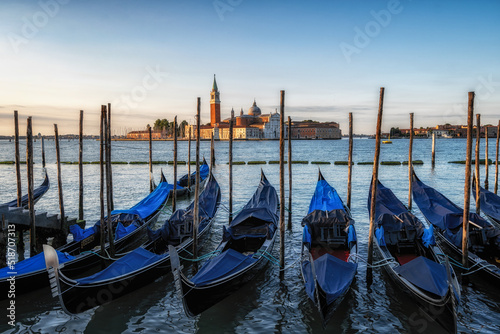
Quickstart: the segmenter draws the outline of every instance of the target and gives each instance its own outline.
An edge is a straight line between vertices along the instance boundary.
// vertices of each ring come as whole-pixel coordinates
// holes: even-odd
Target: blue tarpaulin
[[[113,263],[105,269],[93,275],[75,280],[80,284],[86,284],[93,283],[130,273],[157,261],[165,257],[168,253],[158,255],[148,251],[141,247],[139,247]]]
[[[265,177],[263,177],[256,191],[248,203],[244,206],[240,212],[232,221],[229,225],[229,228],[225,229],[224,238],[228,238],[239,239],[247,237],[255,238],[260,237],[272,236],[277,227],[277,223],[279,219],[278,212],[278,199],[276,191],[271,185]]]
[[[327,211],[338,209],[345,209],[342,201],[335,189],[331,186],[330,186],[326,180],[322,179],[317,182],[315,191],[310,203],[309,208],[308,214],[316,210]]]
[[[487,190],[481,187],[480,188],[480,207],[482,212],[494,219],[500,222],[500,197],[494,193]],[[472,192],[475,200],[476,196],[476,192],[473,190]]]
[[[133,222],[129,225],[127,224],[126,228],[116,232],[122,237],[139,227],[145,222],[143,220],[157,211],[167,200],[171,189],[173,189],[173,185],[169,184],[166,182],[161,182],[149,195],[131,208],[127,210],[113,210],[111,213],[111,218],[114,226],[121,222],[128,221]],[[94,224],[96,225],[83,229],[76,225],[70,225],[70,232],[73,236],[73,240],[78,242],[90,236],[91,235],[99,233],[100,225],[100,220]],[[115,235],[115,240],[119,239],[119,237]],[[135,228],[129,226],[133,224]]]
[[[442,231],[443,236],[457,247],[461,248],[462,240],[462,235],[463,209],[459,207],[439,192],[431,187],[427,186],[414,175],[413,182],[413,197],[419,208],[429,222]],[[469,220],[482,228],[481,233],[484,233],[487,240],[483,240],[490,244],[497,252],[500,251],[500,229],[496,228],[490,223],[475,213],[469,213]]]
[[[155,231],[148,230],[149,239],[152,240],[157,238],[160,236],[170,244],[175,245],[181,242],[180,238],[188,234],[192,235],[192,227],[194,219],[194,201],[192,201],[190,205],[184,209],[179,209],[175,211],[163,225],[163,226]],[[203,230],[208,223],[214,216],[216,214],[221,194],[219,185],[215,178],[212,175],[199,197],[199,224],[198,229],[199,231]]]
[[[232,249],[229,249],[214,258],[207,261],[199,271],[191,280],[196,286],[204,286],[221,278],[229,276],[256,262],[256,259],[244,255]]]
[[[444,265],[435,262],[421,256],[419,256],[411,261],[394,269],[400,275],[413,284],[424,290],[440,296],[445,296],[448,290],[447,275],[446,269]]]
[[[7,267],[0,269],[0,279],[8,278],[14,274],[7,274],[10,272],[16,272],[16,275],[20,275],[47,268],[46,267],[45,260],[43,251],[41,253],[17,263],[15,265],[14,269],[12,270]],[[60,264],[74,259],[75,257],[68,254],[56,251],[59,259]]]
[[[130,224],[130,225],[126,227],[120,222],[119,222],[116,227],[115,234],[115,240],[117,240],[125,236],[138,228],[138,226],[134,224]]]
[[[200,166],[200,182],[204,180],[208,177],[209,173],[209,167],[205,159],[204,159],[202,164]],[[188,174],[182,176],[177,183],[178,187],[184,187],[184,188],[188,186]],[[190,181],[190,186],[195,185],[196,175],[196,171],[192,173],[191,172]]]
[[[314,261],[316,280],[320,287],[325,291],[328,305],[334,301],[348,289],[356,273],[357,268],[357,264],[343,261],[329,254],[325,254]],[[306,291],[311,299],[315,300],[313,296],[314,290],[312,287],[312,282],[307,281],[307,278],[312,278],[310,263],[303,263],[304,275],[306,278]]]
[[[146,219],[148,217],[161,207],[168,197],[169,192],[173,189],[173,185],[166,182],[161,182],[150,194],[138,203],[129,209],[125,210],[113,210],[111,213],[112,215],[120,213],[135,214],[139,215],[142,219]]]

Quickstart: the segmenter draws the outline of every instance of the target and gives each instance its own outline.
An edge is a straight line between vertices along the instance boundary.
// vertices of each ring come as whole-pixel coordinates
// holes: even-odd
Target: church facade
[[[241,108],[240,114],[234,116],[233,131],[233,139],[279,139],[280,133],[280,115],[276,110],[274,113],[262,114],[261,110],[257,105],[255,99],[253,104],[249,109],[246,115]],[[214,74],[213,86],[210,95],[210,124],[200,126],[200,139],[211,139],[213,135],[215,140],[229,140],[229,133],[230,117],[221,121],[221,106],[220,95]],[[186,132],[187,134],[190,126],[193,138],[196,138],[196,125],[187,125]],[[287,124],[285,124],[285,137],[287,133]]]

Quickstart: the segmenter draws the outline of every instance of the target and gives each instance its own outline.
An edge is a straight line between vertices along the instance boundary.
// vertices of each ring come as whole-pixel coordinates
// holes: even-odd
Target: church
[[[273,113],[264,114],[263,115],[255,100],[246,115],[241,108],[239,115],[235,115],[233,126],[233,139],[279,139],[280,131],[280,115],[277,110]],[[215,74],[212,89],[210,93],[210,125],[200,125],[200,139],[211,139],[212,134],[215,140],[229,140],[229,131],[230,117],[221,121],[221,108],[220,93],[218,89]],[[187,125],[186,134],[191,129],[192,138],[196,138],[196,125]],[[287,125],[285,122],[285,137],[287,132]]]

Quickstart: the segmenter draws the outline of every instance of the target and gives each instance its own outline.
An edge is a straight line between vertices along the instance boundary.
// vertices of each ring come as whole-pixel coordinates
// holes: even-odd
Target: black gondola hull
[[[185,311],[189,316],[193,317],[201,313],[224,299],[238,290],[244,285],[255,278],[258,273],[266,266],[269,261],[265,258],[261,256],[256,262],[242,271],[235,275],[215,284],[211,284],[203,287],[197,287],[180,272],[180,279],[182,287],[182,293],[181,293]],[[277,233],[276,232],[269,246],[266,250],[267,254],[272,251]]]

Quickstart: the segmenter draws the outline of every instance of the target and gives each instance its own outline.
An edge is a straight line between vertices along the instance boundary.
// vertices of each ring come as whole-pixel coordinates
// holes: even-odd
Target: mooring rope
[[[475,264],[468,268],[464,267],[461,263],[456,260],[445,254],[439,253],[436,254],[436,255],[448,258],[449,262],[454,266],[468,272],[461,274],[464,276],[470,275],[486,268],[497,269],[498,267],[483,260],[481,261],[476,262]],[[441,261],[442,264],[446,261]],[[473,268],[478,267],[477,270]]]

